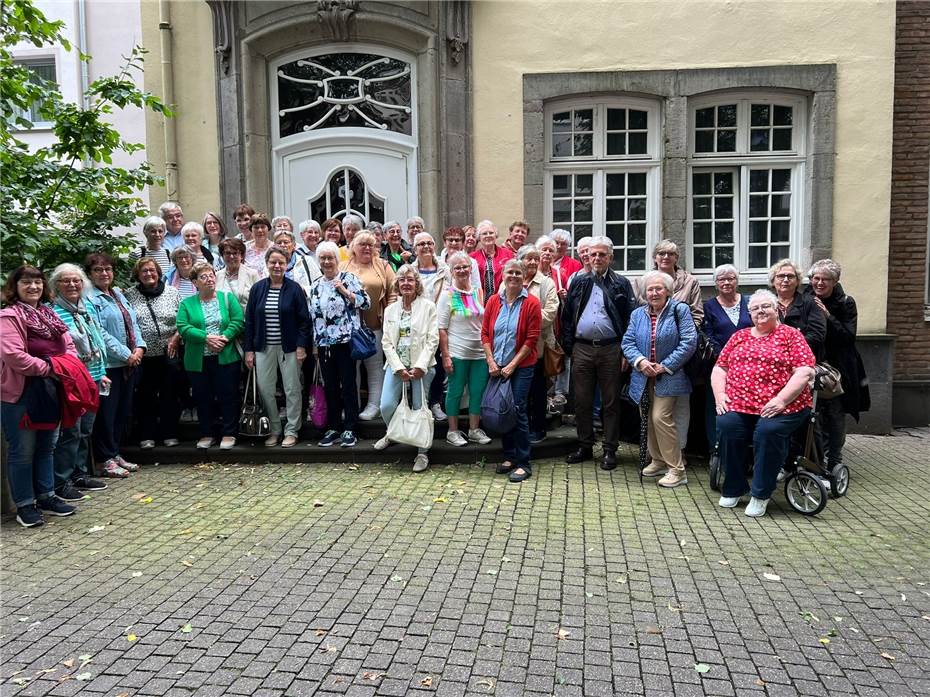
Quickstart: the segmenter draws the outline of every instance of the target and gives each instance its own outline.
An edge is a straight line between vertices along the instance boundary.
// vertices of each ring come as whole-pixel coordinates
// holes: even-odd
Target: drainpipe
[[[170,18],[170,0],[159,0],[159,21],[161,60],[161,68],[163,99],[169,105],[174,105],[174,77],[172,53],[172,30]],[[166,200],[179,201],[177,150],[177,138],[174,118],[164,118],[165,172]]]
[[[77,13],[78,25],[77,37],[78,51],[82,54],[87,54],[86,11],[86,0],[77,0]],[[84,60],[79,60],[80,72],[80,91],[82,107],[87,111],[90,107],[90,100],[87,92],[90,84],[89,75],[89,62]],[[95,166],[93,160],[89,157],[85,157],[83,161],[83,167],[88,168]]]

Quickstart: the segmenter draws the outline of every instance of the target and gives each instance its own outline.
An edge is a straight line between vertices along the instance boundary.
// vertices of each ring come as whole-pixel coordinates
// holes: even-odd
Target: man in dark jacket
[[[610,269],[613,248],[609,237],[595,237],[590,246],[589,257],[592,268],[590,273],[579,273],[571,283],[561,315],[561,343],[565,354],[572,357],[571,374],[575,397],[576,424],[579,443],[579,449],[568,456],[567,462],[576,463],[592,459],[594,442],[593,401],[596,387],[600,389],[602,401],[603,439],[604,458],[601,467],[608,471],[616,467],[616,451],[619,442],[620,380],[624,362],[620,343],[636,303],[632,286],[628,280]]]

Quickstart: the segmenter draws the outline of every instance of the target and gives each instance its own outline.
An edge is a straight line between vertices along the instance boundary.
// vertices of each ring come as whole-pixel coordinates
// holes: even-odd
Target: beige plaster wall
[[[895,11],[893,1],[840,0],[819,2],[765,1],[694,2],[685,0],[644,2],[482,1],[474,3],[472,42],[475,186],[475,220],[489,218],[503,225],[523,216],[522,74],[527,73],[601,70],[639,70],[816,63],[837,64],[836,163],[834,218],[834,255],[844,266],[843,286],[859,300],[860,332],[882,332],[885,327],[891,153]]]
[[[172,45],[175,115],[173,119],[176,131],[178,168],[178,196],[188,220],[200,220],[206,210],[215,210],[219,204],[219,152],[217,130],[212,16],[208,5],[201,0],[176,0],[168,3],[172,28]],[[140,0],[143,42],[148,51],[145,61],[145,89],[164,96],[162,77],[159,20],[159,2],[155,0]],[[162,116],[149,112],[147,116],[147,140],[149,160],[160,174],[165,172],[165,125]],[[154,187],[149,195],[153,211],[166,197],[165,187]],[[228,215],[231,211],[217,213]]]

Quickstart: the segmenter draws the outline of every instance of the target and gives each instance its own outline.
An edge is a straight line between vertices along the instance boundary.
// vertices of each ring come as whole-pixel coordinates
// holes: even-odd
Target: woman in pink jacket
[[[12,272],[1,290],[4,309],[0,310],[0,413],[4,435],[8,444],[8,478],[12,496],[17,509],[17,521],[25,527],[39,526],[44,522],[42,512],[56,516],[72,515],[76,509],[55,496],[54,481],[53,452],[58,435],[58,426],[44,431],[24,428],[19,424],[28,411],[24,397],[28,377],[47,377],[52,372],[47,357],[69,353],[76,355],[73,342],[65,324],[47,304],[50,299],[48,283],[39,269],[25,264]]]

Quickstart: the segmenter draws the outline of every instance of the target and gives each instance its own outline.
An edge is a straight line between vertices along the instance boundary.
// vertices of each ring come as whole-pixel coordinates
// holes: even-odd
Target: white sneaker
[[[431,406],[430,410],[433,416],[434,420],[440,422],[444,422],[447,420],[447,416],[440,405],[438,403]]]
[[[198,440],[196,444],[196,448],[201,449],[209,449],[213,445],[215,441],[212,437],[205,437]]]
[[[417,473],[425,471],[428,467],[429,463],[427,455],[421,453],[416,456],[414,460],[412,471]]]
[[[476,442],[480,444],[486,444],[491,442],[491,440],[481,428],[476,428],[468,431],[468,440],[472,442]]]
[[[765,515],[767,506],[770,500],[771,499],[758,499],[754,497],[751,497],[750,501],[745,510],[745,515],[752,517],[760,517]]]
[[[386,449],[391,443],[387,436],[384,436],[377,441],[373,444],[373,448],[380,451]]]
[[[459,447],[467,446],[468,442],[461,432],[456,430],[452,430],[454,431],[449,431],[446,437],[446,441],[454,446]]]
[[[721,496],[719,500],[719,506],[726,508],[734,508],[739,505],[740,501],[740,497],[725,497]]]
[[[780,483],[784,481],[788,475],[788,473],[783,467],[779,472],[777,476],[777,482]]]
[[[372,404],[368,404],[364,409],[359,415],[358,419],[365,421],[370,421],[376,419],[380,414],[380,410],[378,405]]]
[[[164,440],[164,445],[167,447],[175,447],[179,445],[180,441],[176,438],[169,438]]]
[[[143,440],[140,444],[140,449],[151,449],[155,447],[155,440]]]

